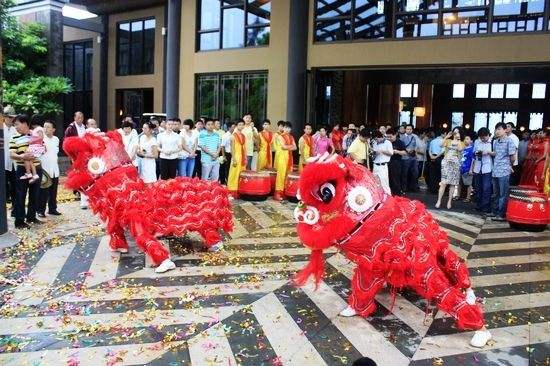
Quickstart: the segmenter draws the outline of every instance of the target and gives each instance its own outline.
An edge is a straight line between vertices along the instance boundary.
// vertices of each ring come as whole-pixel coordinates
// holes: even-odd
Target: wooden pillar
[[[343,103],[342,107],[343,111],[343,120],[344,124],[354,123],[356,125],[366,124],[367,83],[366,85],[365,73],[362,71],[350,70],[344,72],[344,78]]]
[[[432,126],[432,116],[433,94],[433,84],[419,84],[418,95],[417,107],[423,107],[425,111],[424,117],[416,116],[416,128],[426,128]]]
[[[382,124],[386,125],[397,126],[398,122],[399,111],[400,89],[399,84],[385,84],[380,86],[379,92],[380,97],[379,108],[378,117],[379,115],[378,125]]]

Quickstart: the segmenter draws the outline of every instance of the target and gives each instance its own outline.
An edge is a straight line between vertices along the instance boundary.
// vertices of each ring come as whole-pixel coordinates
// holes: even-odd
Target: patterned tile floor
[[[194,236],[167,241],[178,269],[159,275],[147,268],[144,256],[134,248],[129,254],[113,257],[96,219],[87,211],[79,210],[76,202],[62,205],[64,217],[25,233],[22,245],[2,253],[0,264],[0,292],[0,365],[316,365],[349,365],[357,358],[368,356],[381,365],[548,365],[550,361],[550,291],[550,234],[511,231],[506,224],[486,221],[475,215],[443,210],[433,211],[434,215],[449,235],[454,249],[467,260],[477,295],[484,299],[487,323],[495,338],[485,349],[477,350],[467,345],[472,333],[455,330],[452,320],[439,311],[432,316],[432,308],[413,293],[405,292],[397,296],[393,305],[389,293],[381,293],[376,298],[378,309],[370,318],[341,318],[336,315],[346,304],[352,266],[339,253],[327,252],[327,277],[316,292],[311,286],[299,290],[289,283],[290,276],[307,262],[308,252],[297,240],[292,219],[293,203],[234,201],[236,229],[226,241],[226,251],[220,254],[204,254]]]

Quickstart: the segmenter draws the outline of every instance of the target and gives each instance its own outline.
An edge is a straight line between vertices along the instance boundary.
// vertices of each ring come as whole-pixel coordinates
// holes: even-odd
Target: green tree
[[[54,117],[63,111],[59,100],[60,95],[71,92],[69,80],[63,77],[53,77],[45,76],[47,69],[48,41],[44,34],[44,26],[37,23],[21,23],[14,17],[9,15],[8,9],[12,4],[12,0],[0,0],[0,48],[2,55],[2,63],[0,70],[1,88],[4,94],[0,96],[0,105],[12,105],[18,112],[31,114],[38,113],[50,117]]]

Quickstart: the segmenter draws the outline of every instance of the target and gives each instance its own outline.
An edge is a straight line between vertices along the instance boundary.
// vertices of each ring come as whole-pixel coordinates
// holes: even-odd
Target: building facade
[[[264,119],[293,121],[299,131],[306,121],[316,125],[342,123],[374,125],[410,122],[419,127],[461,125],[473,130],[502,121],[512,121],[524,128],[550,127],[550,0],[209,0],[125,1],[75,0],[99,16],[96,27],[72,22],[63,27],[63,73],[80,86],[65,101],[66,123],[74,109],[83,109],[95,117],[105,129],[117,127],[123,115],[132,115],[137,121],[144,112],[163,112],[181,118],[207,116],[231,120],[251,111],[257,123]]]

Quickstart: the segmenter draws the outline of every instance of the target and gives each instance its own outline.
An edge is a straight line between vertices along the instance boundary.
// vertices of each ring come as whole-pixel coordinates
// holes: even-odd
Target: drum
[[[544,230],[547,224],[550,223],[550,211],[549,198],[543,193],[536,193],[530,192],[522,194],[511,193],[508,202],[506,216],[512,228],[540,230]]]
[[[297,199],[297,193],[299,186],[299,173],[295,172],[292,172],[287,175],[285,186],[285,190],[284,193],[286,197]]]
[[[271,168],[261,171],[269,174],[271,183],[271,192],[273,192],[275,191],[276,181],[277,172],[275,169]]]
[[[239,178],[239,182],[238,193],[245,198],[261,198],[265,199],[271,192],[271,183],[270,176],[268,173],[261,171],[262,172],[248,171],[242,171]]]

